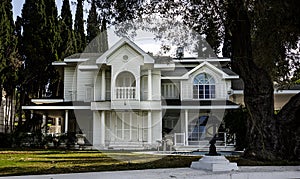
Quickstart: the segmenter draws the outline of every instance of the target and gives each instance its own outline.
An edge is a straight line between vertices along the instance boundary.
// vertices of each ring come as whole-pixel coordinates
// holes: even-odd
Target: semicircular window
[[[210,99],[215,98],[215,82],[214,78],[210,75],[206,73],[200,73],[194,78],[193,87],[193,98],[196,99]]]

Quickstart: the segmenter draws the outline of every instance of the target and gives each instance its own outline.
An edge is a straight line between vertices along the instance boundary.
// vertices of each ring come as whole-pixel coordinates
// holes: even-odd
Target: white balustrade
[[[117,99],[135,99],[136,97],[136,87],[115,87],[116,100]]]

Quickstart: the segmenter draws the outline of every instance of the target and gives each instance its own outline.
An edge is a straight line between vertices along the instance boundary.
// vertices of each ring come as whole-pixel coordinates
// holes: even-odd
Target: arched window
[[[136,81],[134,76],[132,73],[128,72],[124,71],[126,72],[122,72],[117,76],[116,81],[116,85],[115,90],[116,88],[115,97],[117,99],[135,99],[136,97]]]
[[[122,73],[118,74],[116,81],[116,86],[119,87],[134,87],[136,86],[135,82],[135,78],[133,74],[129,72],[125,71],[126,72],[120,72]]]
[[[196,99],[210,99],[215,98],[215,81],[211,75],[204,73],[202,73],[198,75],[194,78],[193,87],[193,98]]]

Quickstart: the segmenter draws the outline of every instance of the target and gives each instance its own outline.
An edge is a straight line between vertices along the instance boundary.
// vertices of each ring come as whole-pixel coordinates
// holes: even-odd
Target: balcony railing
[[[115,91],[116,99],[135,99],[136,97],[136,87],[115,87]]]
[[[231,135],[225,132],[219,132],[218,134],[218,138],[216,144],[216,145],[221,146],[226,146],[224,147],[231,146],[236,146],[235,135]],[[177,146],[184,146],[193,145],[197,145],[197,146],[201,144],[201,142],[200,140],[196,141],[192,141],[190,140],[186,141],[186,137],[185,133],[175,133],[174,136],[174,145]],[[206,141],[207,143],[208,145],[208,141]],[[186,143],[187,142],[189,143]]]

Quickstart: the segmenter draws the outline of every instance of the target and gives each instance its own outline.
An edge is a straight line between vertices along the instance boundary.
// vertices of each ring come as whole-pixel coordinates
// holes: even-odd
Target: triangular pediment
[[[124,37],[121,39],[114,45],[101,56],[96,60],[96,64],[107,64],[109,59],[112,55],[118,55],[119,52],[123,50],[127,51],[129,55],[139,55],[142,57],[143,61],[143,63],[148,64],[154,63],[154,59],[148,54],[145,52],[133,42],[127,38],[125,37]],[[135,53],[137,54],[134,54]]]
[[[191,75],[195,74],[193,73],[197,73],[202,69],[208,69],[213,71],[218,74],[224,79],[240,78],[237,76],[232,76],[227,74],[221,69],[217,67],[206,61],[205,61],[203,62],[188,72],[181,77],[184,79],[189,79]]]

